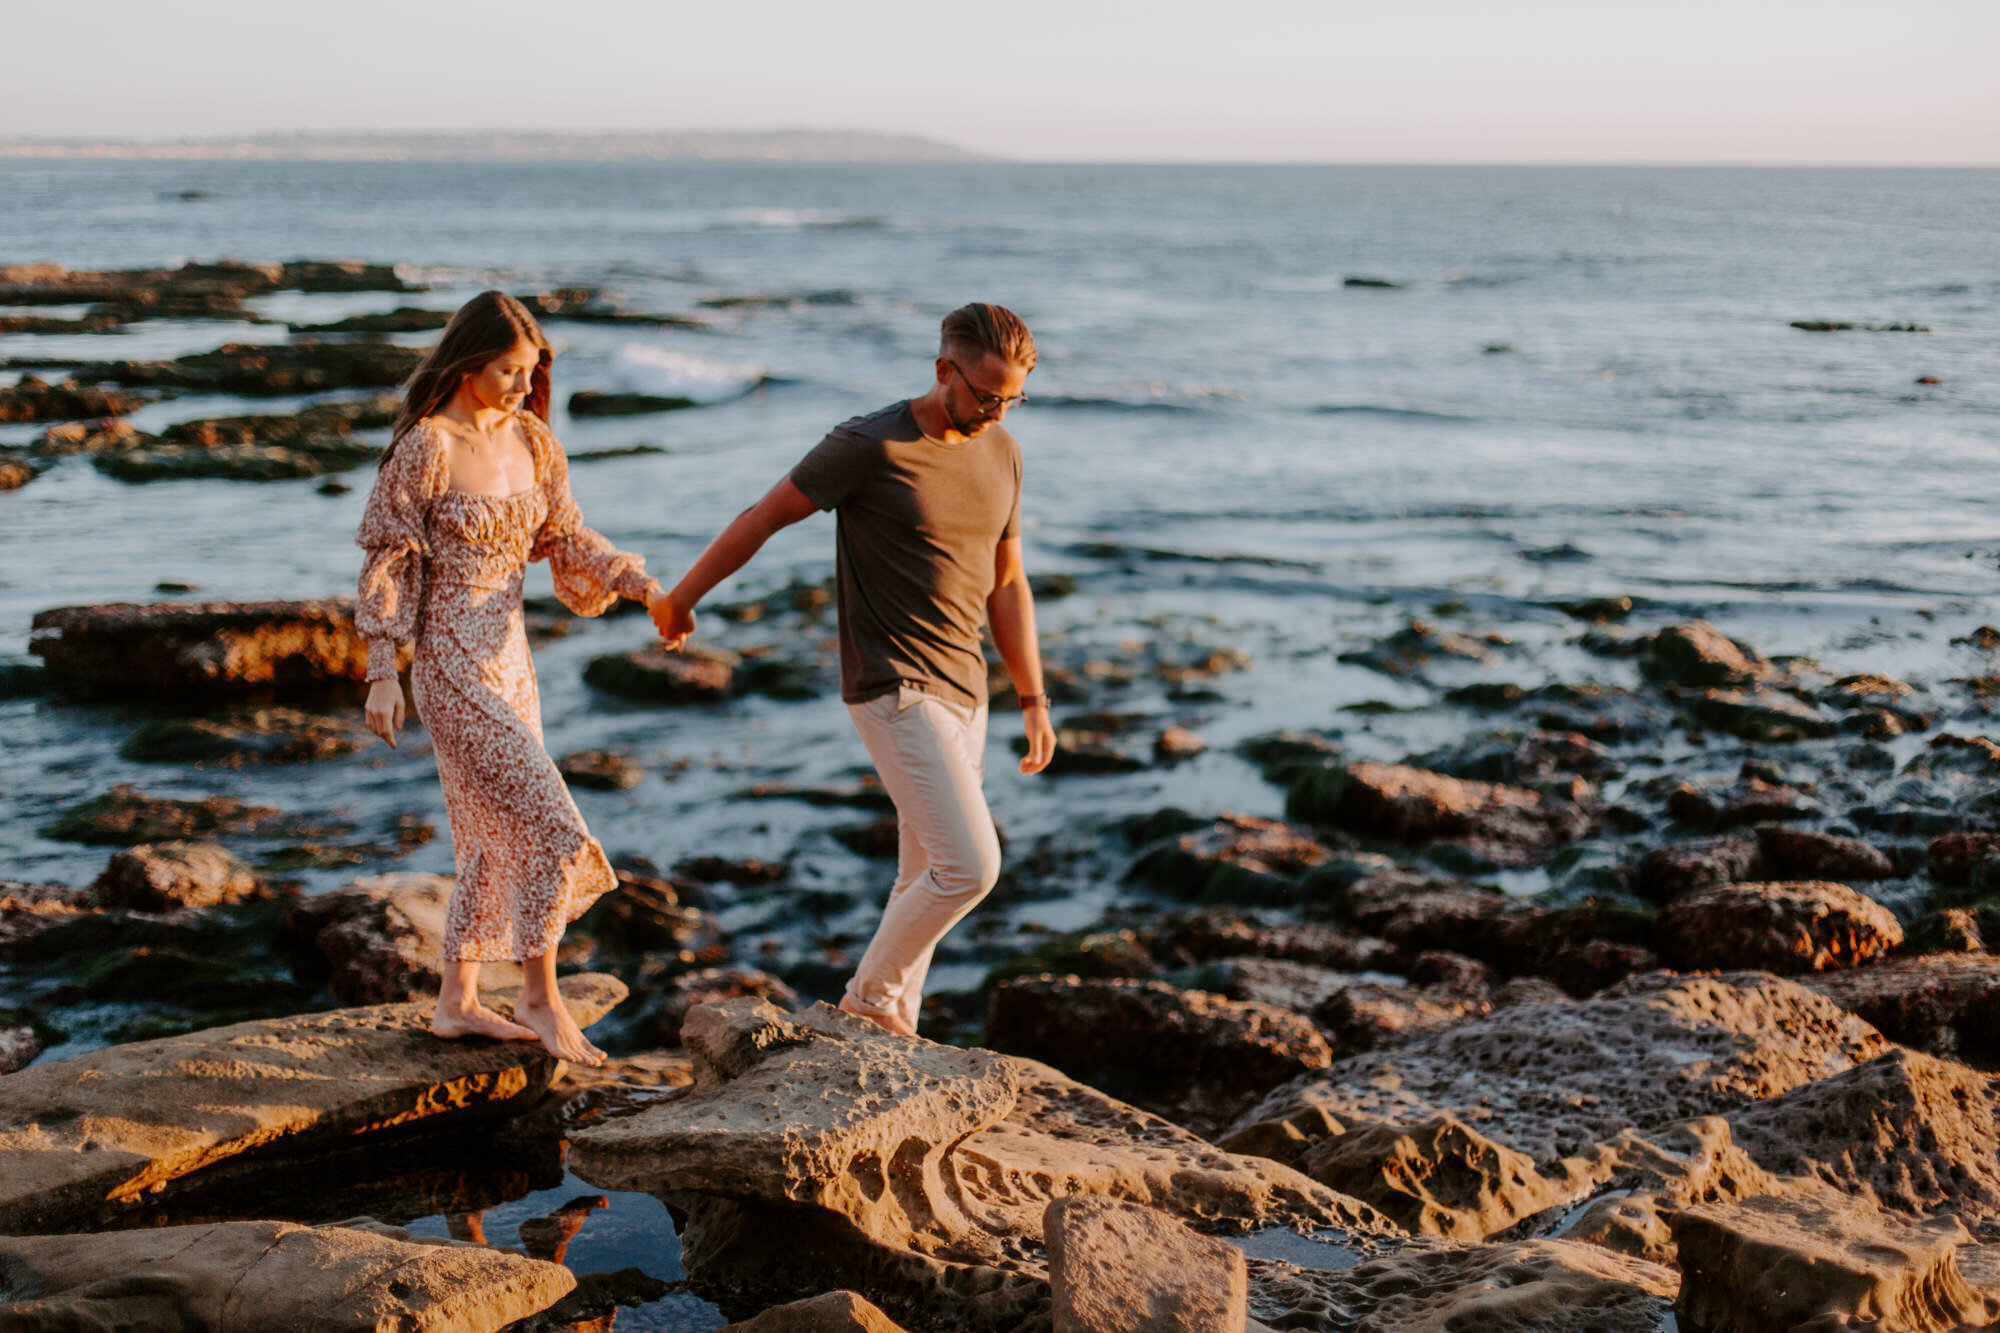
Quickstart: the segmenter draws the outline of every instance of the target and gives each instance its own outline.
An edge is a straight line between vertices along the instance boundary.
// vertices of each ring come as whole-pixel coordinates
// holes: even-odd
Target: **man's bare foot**
[[[476,1001],[470,1007],[462,1008],[440,1005],[434,1013],[430,1027],[433,1034],[441,1038],[454,1039],[472,1036],[482,1036],[507,1040],[537,1040],[538,1034],[525,1026],[507,1019]]]
[[[560,1002],[536,1001],[524,996],[517,1002],[515,1010],[517,1020],[531,1029],[549,1052],[565,1062],[595,1067],[605,1062],[605,1053],[587,1040],[565,1007]]]
[[[843,996],[838,1007],[843,1011],[868,1020],[894,1035],[913,1037],[917,1035],[916,1029],[899,1016],[892,1014],[878,1014],[855,1006],[848,997]]]

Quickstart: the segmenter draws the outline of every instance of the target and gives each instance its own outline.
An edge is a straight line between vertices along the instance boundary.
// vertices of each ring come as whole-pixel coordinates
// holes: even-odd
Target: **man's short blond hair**
[[[954,310],[943,319],[941,326],[940,356],[950,357],[955,354],[978,355],[990,353],[1000,356],[1008,365],[1033,368],[1037,356],[1033,338],[1024,322],[1009,309],[988,303],[971,303]]]

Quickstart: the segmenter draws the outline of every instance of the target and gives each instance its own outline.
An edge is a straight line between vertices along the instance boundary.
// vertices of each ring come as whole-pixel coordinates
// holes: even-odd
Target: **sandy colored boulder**
[[[1286,1225],[1394,1232],[1382,1215],[1276,1163],[1222,1152],[1173,1124],[1116,1101],[1034,1061],[895,1037],[825,1004],[791,1016],[755,999],[734,999],[692,1009],[683,1030],[683,1046],[695,1059],[698,1083],[692,1094],[574,1134],[570,1168],[594,1186],[660,1192],[684,1215],[683,1262],[697,1292],[729,1311],[854,1286],[906,1325],[994,1330],[1047,1327],[1051,1288],[1040,1254],[1044,1209],[1056,1198],[1086,1195],[1140,1201],[1196,1226],[1241,1230]]]
[[[1480,1136],[1454,1117],[1447,1115],[1413,1126],[1374,1125],[1312,1143],[1301,1156],[1300,1167],[1316,1180],[1374,1205],[1399,1224],[1414,1233],[1466,1240],[1481,1240],[1573,1196],[1575,1184],[1560,1173],[1544,1178],[1530,1157]]]
[[[167,911],[179,907],[206,907],[238,902],[259,892],[257,878],[248,865],[219,843],[171,841],[137,846],[117,851],[90,890],[94,898],[105,905],[147,911]]]
[[[429,1004],[416,1003],[341,1010],[252,1022],[111,1048],[31,1067],[0,1080],[0,1155],[8,1164],[0,1179],[0,1234],[67,1225],[130,1202],[157,1185],[254,1147],[280,1141],[303,1145],[445,1116],[507,1114],[537,1098],[557,1073],[558,1063],[533,1042],[441,1041],[428,1033]],[[563,979],[562,995],[578,1022],[588,1026],[625,997],[625,987],[613,977],[590,974]],[[510,994],[487,996],[502,1013],[511,1010]]]
[[[438,968],[453,880],[447,876],[408,872],[358,878],[338,890],[302,900],[290,912],[290,930],[325,960],[333,993],[346,1005],[390,1004],[437,993],[442,982]],[[520,973],[517,964],[484,964],[481,977],[498,986],[519,985]]]
[[[1272,1327],[1363,1330],[1367,1333],[1440,1333],[1445,1330],[1485,1333],[1658,1333],[1678,1286],[1678,1275],[1666,1267],[1565,1240],[1533,1240],[1455,1248],[1413,1248],[1337,1271],[1298,1268],[1281,1262],[1250,1261],[1251,1316]]]
[[[1692,687],[1704,687],[1749,684],[1772,676],[1772,665],[1752,648],[1723,634],[1710,623],[1699,619],[1680,625],[1664,627],[1646,639],[1641,665],[1647,675],[1657,681]]]
[[[1903,942],[1902,926],[1887,908],[1847,886],[1826,881],[1734,883],[1694,892],[1663,907],[1657,922],[1659,950],[1669,965],[1689,969],[1753,967],[1782,972],[1812,972],[1864,962],[1889,952]]]
[[[1044,1225],[1053,1297],[1053,1333],[1240,1333],[1247,1316],[1247,1268],[1242,1254],[1224,1241],[1196,1234],[1161,1212],[1125,1202],[1078,1197],[1058,1200],[1048,1205]]]
[[[1728,1111],[1838,1072],[1887,1049],[1881,1035],[1811,989],[1761,972],[1694,976],[1654,973],[1629,979],[1584,1002],[1513,1005],[1457,1027],[1420,1033],[1398,1048],[1342,1059],[1277,1090],[1235,1122],[1237,1132],[1266,1121],[1298,1123],[1301,1112],[1316,1111],[1348,1129],[1371,1124],[1416,1125],[1449,1113],[1483,1136],[1546,1165],[1624,1130]]]
[[[496,1330],[550,1306],[577,1285],[567,1268],[486,1247],[418,1237],[381,1225],[308,1227],[286,1222],[243,1222],[118,1231],[92,1235],[0,1236],[0,1287],[13,1301],[0,1307],[0,1329],[114,1328],[224,1333],[263,1329],[302,1333],[475,1333]]]
[[[1709,1333],[1769,1333],[1862,1327],[1910,1333],[1953,1333],[1961,1328],[1985,1326],[2000,1316],[2000,1301],[1990,1302],[1965,1281],[1956,1264],[1956,1249],[1970,1237],[1956,1218],[1946,1216],[1915,1224],[1892,1220],[1863,1202],[1825,1188],[1759,1196],[1736,1203],[1696,1206],[1671,1218],[1683,1280],[1678,1309],[1689,1325]]]
[[[865,1298],[851,1291],[839,1291],[771,1308],[750,1319],[727,1325],[720,1333],[906,1333],[902,1327]]]

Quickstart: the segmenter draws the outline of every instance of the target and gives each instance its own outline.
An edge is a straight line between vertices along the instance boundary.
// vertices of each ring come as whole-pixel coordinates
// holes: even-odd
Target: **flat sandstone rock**
[[[79,1235],[0,1236],[0,1289],[13,1303],[0,1306],[0,1328],[116,1328],[198,1330],[284,1329],[289,1333],[486,1333],[547,1308],[576,1286],[575,1277],[562,1266],[487,1247],[421,1238],[379,1224],[308,1227],[286,1222],[248,1221]]]
[[[246,1023],[111,1048],[36,1066],[0,1079],[0,1234],[55,1227],[142,1196],[151,1188],[232,1155],[269,1143],[323,1141],[438,1116],[504,1113],[537,1097],[554,1078],[558,1063],[535,1042],[442,1041],[428,1032],[428,1001],[317,1013]],[[589,1025],[626,997],[625,986],[610,976],[588,974],[562,980],[564,1000],[580,1024]],[[510,996],[488,996],[505,1013]]]

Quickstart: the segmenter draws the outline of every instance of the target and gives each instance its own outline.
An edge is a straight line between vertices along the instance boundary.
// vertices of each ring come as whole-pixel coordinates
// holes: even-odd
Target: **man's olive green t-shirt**
[[[837,592],[843,700],[857,704],[909,685],[972,707],[985,703],[987,670],[981,642],[999,542],[1018,535],[1021,455],[1013,436],[996,423],[960,444],[947,444],[924,435],[906,400],[836,427],[792,469],[791,481],[817,508],[836,510]]]

